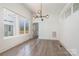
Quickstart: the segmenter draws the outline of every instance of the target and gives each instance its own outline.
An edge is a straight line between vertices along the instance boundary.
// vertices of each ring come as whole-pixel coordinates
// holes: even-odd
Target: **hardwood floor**
[[[3,56],[71,56],[66,49],[62,46],[60,47],[61,44],[60,43],[58,40],[41,40],[37,39],[34,39],[30,40],[24,43],[9,50],[1,54],[0,55]]]

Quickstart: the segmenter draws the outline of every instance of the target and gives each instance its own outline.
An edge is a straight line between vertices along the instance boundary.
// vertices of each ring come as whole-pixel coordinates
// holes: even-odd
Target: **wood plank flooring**
[[[68,54],[68,52],[64,47],[60,47],[60,42],[57,40],[41,40],[37,39],[33,39],[31,40],[30,40],[24,43],[9,50],[1,54],[0,55],[3,56],[71,56],[69,52]]]

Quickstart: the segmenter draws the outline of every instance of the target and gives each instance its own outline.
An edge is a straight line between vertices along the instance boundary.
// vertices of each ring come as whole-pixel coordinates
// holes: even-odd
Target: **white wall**
[[[14,12],[26,17],[29,21],[29,29],[30,29],[28,34],[22,35],[20,35],[12,37],[5,39],[4,38],[2,34],[3,34],[3,26],[1,25],[3,25],[1,21],[0,22],[0,53],[5,51],[23,42],[31,38],[32,37],[31,34],[31,23],[32,25],[31,20],[31,16],[32,16],[30,12],[27,10],[29,9],[27,9],[21,4],[14,3],[12,4],[6,3],[8,4],[3,3],[5,4],[0,4],[0,9],[3,7],[10,9],[10,10],[14,11]]]
[[[52,15],[50,12],[49,17],[48,19],[44,19],[44,21],[43,22],[39,22],[39,39],[46,39],[51,40],[49,39],[54,40],[58,39],[58,21],[57,17],[53,15]],[[52,33],[53,32],[55,31],[57,33],[57,37],[55,38],[53,38]]]
[[[63,21],[60,22],[60,40],[61,42],[68,51],[73,55],[79,55],[79,11],[74,12],[76,13],[71,13],[73,14],[68,17],[69,18],[63,19],[59,19]]]

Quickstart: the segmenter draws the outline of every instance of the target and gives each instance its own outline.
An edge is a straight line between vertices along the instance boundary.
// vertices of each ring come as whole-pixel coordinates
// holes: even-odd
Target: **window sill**
[[[20,34],[22,35],[18,35],[12,36],[4,37],[4,39],[9,39],[17,37],[25,36],[29,34]]]

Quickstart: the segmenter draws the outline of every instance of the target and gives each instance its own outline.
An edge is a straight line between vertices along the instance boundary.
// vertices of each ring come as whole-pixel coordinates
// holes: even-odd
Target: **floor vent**
[[[60,45],[61,48],[64,46]]]

